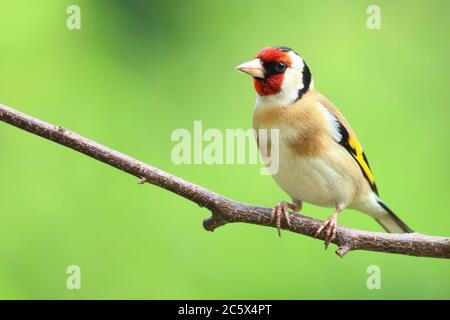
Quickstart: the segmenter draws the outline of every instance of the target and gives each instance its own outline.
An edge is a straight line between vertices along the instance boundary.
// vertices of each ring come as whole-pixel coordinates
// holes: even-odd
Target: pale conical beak
[[[256,58],[256,59],[246,62],[237,66],[235,69],[244,73],[251,75],[252,77],[265,79],[265,71],[263,66],[259,58]]]

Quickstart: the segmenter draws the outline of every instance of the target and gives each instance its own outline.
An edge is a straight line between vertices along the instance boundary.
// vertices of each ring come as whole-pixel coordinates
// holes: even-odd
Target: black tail
[[[380,224],[387,232],[394,233],[410,233],[415,232],[410,228],[401,220],[395,215],[393,211],[388,208],[383,202],[379,201],[378,202],[378,203],[384,210],[387,213],[386,216],[378,219],[377,220]]]

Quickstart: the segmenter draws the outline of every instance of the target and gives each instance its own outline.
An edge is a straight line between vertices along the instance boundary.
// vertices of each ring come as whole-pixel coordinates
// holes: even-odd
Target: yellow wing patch
[[[353,137],[349,137],[348,142],[354,151],[355,149],[355,154],[353,155],[355,159],[361,167],[361,168],[367,177],[371,185],[375,185],[375,180],[373,175],[371,171],[366,157],[363,151],[361,146]]]
[[[343,124],[338,121],[339,128],[338,129],[341,135],[341,139],[338,143],[341,145],[348,151],[355,160],[359,166],[364,176],[370,185],[371,189],[378,195],[378,192],[374,177],[371,171],[367,158],[364,153],[361,146],[353,136],[350,136],[347,130],[343,125]]]

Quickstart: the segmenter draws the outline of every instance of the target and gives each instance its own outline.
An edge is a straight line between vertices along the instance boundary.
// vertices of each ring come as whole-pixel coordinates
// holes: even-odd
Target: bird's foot
[[[272,209],[273,219],[273,221],[278,231],[279,236],[281,236],[281,220],[283,217],[289,229],[291,227],[290,218],[290,214],[289,209],[291,209],[295,211],[299,211],[301,204],[300,202],[294,202],[294,204],[289,203],[285,201],[281,201]]]
[[[331,241],[333,241],[336,236],[337,222],[338,211],[337,211],[331,215],[319,228],[315,233],[315,237],[317,237],[322,233],[324,234],[325,238],[325,248],[326,250]]]

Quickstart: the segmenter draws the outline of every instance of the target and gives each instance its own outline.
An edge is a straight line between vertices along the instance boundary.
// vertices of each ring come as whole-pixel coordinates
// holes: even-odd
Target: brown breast
[[[254,129],[270,129],[275,128],[280,130],[280,136],[282,140],[296,152],[299,156],[308,156],[317,155],[329,138],[328,132],[329,130],[327,120],[321,106],[318,102],[316,92],[311,90],[298,101],[287,107],[267,106],[256,108],[253,117],[253,123]]]

